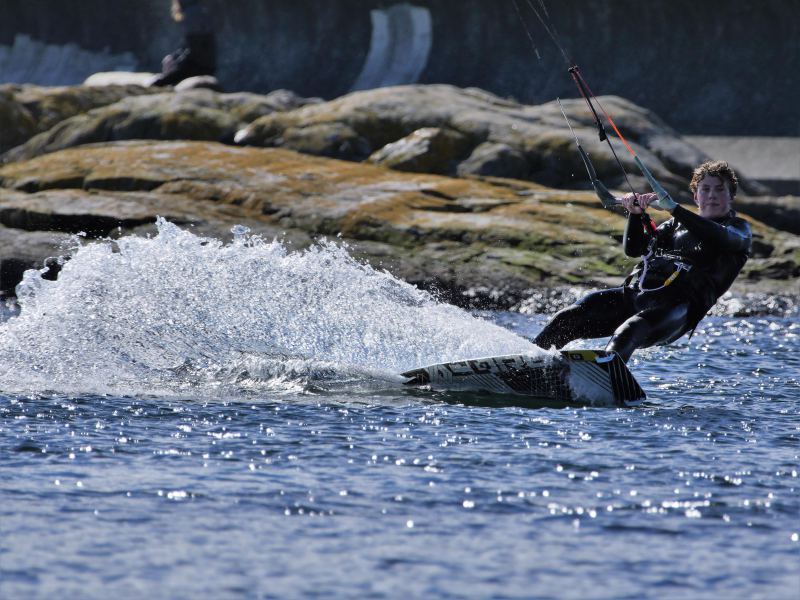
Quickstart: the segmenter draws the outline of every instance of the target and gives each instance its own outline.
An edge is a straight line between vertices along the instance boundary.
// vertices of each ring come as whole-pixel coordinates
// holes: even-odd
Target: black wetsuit
[[[184,36],[184,42],[182,47],[165,57],[162,62],[162,72],[151,84],[158,86],[176,85],[185,78],[202,75],[213,75],[216,69],[216,46],[212,20],[207,7],[203,0],[180,0],[179,3],[183,16],[181,23]]]
[[[640,215],[630,214],[625,230],[624,249],[627,256],[644,256],[652,249],[650,257],[639,264],[620,287],[593,293],[555,315],[534,341],[542,348],[561,347],[574,339],[613,336],[605,349],[616,351],[626,362],[636,348],[673,342],[695,327],[717,300],[731,285],[749,257],[752,237],[749,225],[732,211],[720,219],[706,219],[678,205],[673,212],[673,218],[661,224],[654,236],[646,231]],[[642,273],[646,264],[647,270],[643,278]]]

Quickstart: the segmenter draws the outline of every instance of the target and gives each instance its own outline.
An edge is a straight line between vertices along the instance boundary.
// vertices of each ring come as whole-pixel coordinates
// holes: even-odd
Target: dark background
[[[799,136],[800,0],[606,0],[549,0],[546,5],[563,45],[578,64],[596,94],[617,94],[649,108],[684,134],[702,135]],[[394,2],[371,0],[207,0],[217,27],[219,78],[225,89],[264,92],[284,87],[303,95],[330,98],[347,93],[361,70],[371,42],[370,9],[391,6]],[[523,0],[518,0],[541,53],[541,61],[535,57],[511,0],[433,0],[411,2],[430,9],[433,23],[433,47],[420,82],[475,86],[530,104],[578,95],[561,56]],[[73,43],[87,50],[135,54],[140,71],[159,71],[161,57],[181,44],[181,31],[169,18],[169,0],[0,0],[0,46],[10,46],[20,32],[51,45]]]

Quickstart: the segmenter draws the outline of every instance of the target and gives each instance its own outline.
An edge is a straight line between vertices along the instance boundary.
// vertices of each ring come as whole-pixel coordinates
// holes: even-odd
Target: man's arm
[[[653,235],[648,232],[644,219],[641,214],[634,213],[630,213],[626,226],[623,241],[623,249],[626,255],[632,257],[637,257],[645,255]],[[669,240],[672,235],[676,225],[675,220],[669,220],[660,224],[657,228],[655,234],[658,245],[663,248],[670,248]]]
[[[725,226],[696,214],[678,205],[672,212],[674,219],[684,225],[689,231],[706,244],[714,246],[720,250],[737,251],[749,251],[752,239],[752,234],[749,224],[741,219],[735,219],[733,223]]]
[[[641,215],[631,212],[628,216],[624,232],[623,243],[623,249],[626,255],[630,257],[638,257],[644,255],[647,251],[648,244],[651,238],[645,230]]]

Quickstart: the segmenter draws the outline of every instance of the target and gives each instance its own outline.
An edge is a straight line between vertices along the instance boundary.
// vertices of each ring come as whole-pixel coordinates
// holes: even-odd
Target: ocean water
[[[796,314],[745,318],[723,313],[705,320],[691,339],[637,353],[629,366],[650,396],[645,406],[633,409],[492,407],[492,397],[405,389],[398,372],[437,361],[516,352],[541,352],[529,342],[547,318],[542,315],[464,312],[349,258],[345,249],[328,244],[300,253],[237,230],[234,242],[225,246],[160,222],[158,236],[99,243],[81,243],[54,283],[30,271],[19,290],[20,308],[0,310],[0,598],[310,598],[799,598],[800,589],[800,328]]]

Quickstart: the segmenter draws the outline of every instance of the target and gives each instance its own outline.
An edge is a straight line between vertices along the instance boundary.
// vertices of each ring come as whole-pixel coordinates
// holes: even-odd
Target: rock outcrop
[[[45,87],[30,85],[5,84],[0,87],[0,153],[24,143],[37,134],[47,131],[65,120],[96,108],[112,104],[126,98],[156,93],[156,90],[134,85],[112,85],[95,88],[80,86],[58,87]]]
[[[473,88],[462,89],[446,85],[389,87],[353,93],[330,102],[301,98],[283,89],[264,96],[245,93],[223,94],[211,90],[161,91],[132,86],[57,88],[50,103],[59,107],[57,111],[43,109],[42,88],[20,87],[13,102],[0,111],[0,123],[9,122],[9,144],[26,140],[2,155],[7,163],[83,144],[134,139],[187,139],[283,148],[309,154],[355,161],[368,161],[406,171],[466,176],[470,175],[510,177],[562,188],[589,187],[573,138],[555,102],[529,107]],[[599,99],[616,120],[637,153],[673,195],[689,202],[687,185],[693,168],[708,157],[681,137],[653,113],[615,96]],[[585,148],[590,152],[600,177],[610,186],[627,189],[627,184],[609,148],[598,141],[593,118],[582,100],[564,100],[564,108]],[[628,152],[617,141],[618,153],[635,188],[647,189]],[[745,193],[761,193],[765,191],[742,175],[740,184]]]
[[[240,148],[211,142],[131,141],[89,145],[57,152],[0,167],[0,266],[5,294],[12,289],[21,264],[36,268],[74,233],[90,238],[152,231],[157,214],[210,237],[228,238],[233,224],[243,224],[266,237],[279,237],[299,249],[322,237],[341,237],[355,256],[410,282],[439,291],[442,297],[462,305],[508,308],[522,305],[539,290],[575,285],[594,286],[618,282],[632,263],[620,250],[623,217],[603,209],[590,192],[556,190],[531,182],[490,178],[461,178],[396,171],[379,166],[306,155],[284,149]],[[753,289],[795,293],[800,272],[800,244],[795,236],[778,232],[753,219],[757,252],[736,284],[741,292]]]
[[[136,139],[156,139],[160,140],[179,139],[232,142],[236,132],[244,124],[276,111],[284,111],[318,101],[313,99],[304,99],[282,89],[263,96],[247,93],[223,94],[206,89],[192,89],[180,92],[161,90],[143,95],[131,95],[100,107],[63,119],[49,129],[32,137],[3,156],[5,162],[23,160],[58,150],[91,143]],[[107,97],[109,87],[86,87],[101,97]]]
[[[0,294],[11,295],[26,268],[45,268],[54,277],[60,265],[52,257],[64,255],[81,240],[151,231],[158,215],[207,236],[226,238],[237,223],[267,237],[279,237],[301,249],[320,237],[341,237],[356,256],[461,305],[503,307],[538,305],[542,291],[617,283],[633,262],[621,253],[622,217],[603,209],[590,190],[572,137],[556,103],[528,107],[478,90],[436,85],[387,88],[355,93],[327,103],[281,90],[265,96],[244,93],[224,94],[206,89],[175,91],[123,86],[42,89],[34,86],[0,86],[0,120],[6,144],[22,142],[5,153],[0,175]],[[800,253],[797,233],[797,198],[776,199],[742,195],[736,206],[753,219],[754,255],[734,289],[799,295]],[[676,195],[685,194],[691,168],[706,157],[651,113],[617,97],[600,99],[658,178]],[[598,143],[592,118],[582,101],[564,101],[565,110],[604,182],[620,185],[619,169],[606,145]],[[647,189],[624,151],[619,153],[635,186]]]
[[[371,160],[406,170],[424,170],[449,174],[510,176],[556,187],[588,186],[582,163],[575,150],[574,141],[556,102],[530,107],[476,89],[462,89],[446,85],[392,87],[353,93],[335,100],[259,118],[235,134],[238,144],[292,149],[300,152],[350,160]],[[599,99],[632,144],[634,149],[672,194],[689,199],[688,184],[693,168],[708,157],[683,139],[656,115],[621,98],[611,96]],[[610,185],[622,187],[624,180],[609,148],[599,141],[592,116],[583,100],[564,100],[563,106],[585,148],[590,152],[600,177]],[[618,154],[636,186],[646,186],[631,158],[617,140]],[[743,177],[743,190],[761,191]],[[411,162],[403,156],[410,153],[414,158]]]

